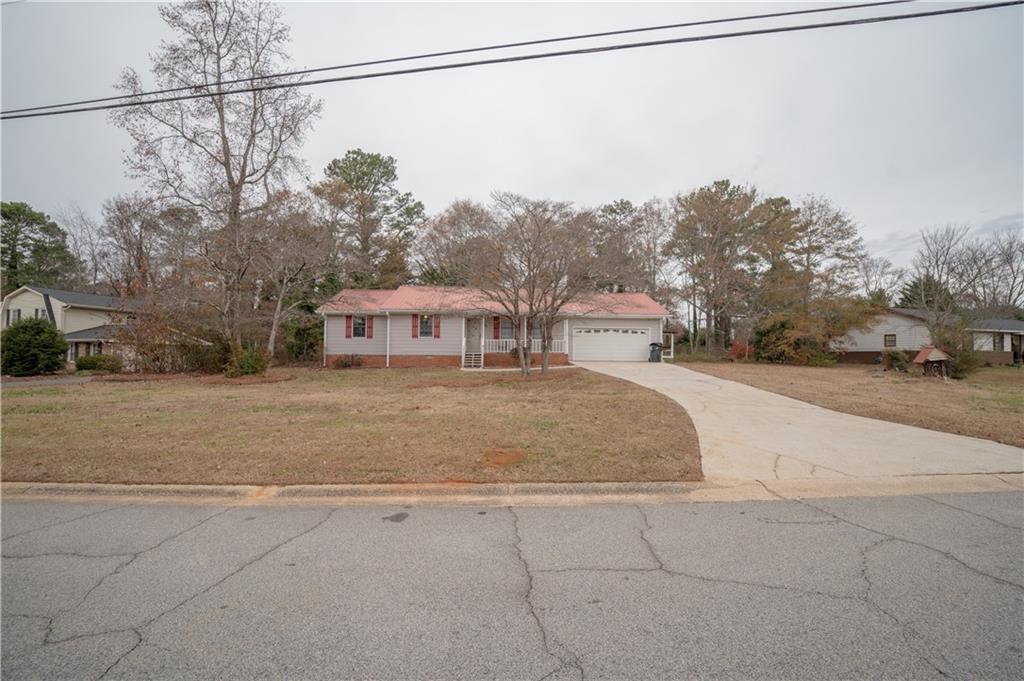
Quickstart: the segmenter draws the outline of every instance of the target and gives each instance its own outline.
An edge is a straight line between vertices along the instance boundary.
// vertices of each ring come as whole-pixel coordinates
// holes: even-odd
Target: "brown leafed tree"
[[[746,299],[744,292],[749,289],[749,272],[745,266],[750,253],[757,200],[757,189],[735,185],[726,179],[684,194],[677,195],[671,203],[673,232],[665,247],[666,252],[676,258],[684,273],[688,284],[688,301],[694,313],[693,332],[697,329],[697,312],[702,313],[706,326],[706,347],[709,352],[712,344],[721,343],[724,347],[729,341],[731,316],[741,309]]]

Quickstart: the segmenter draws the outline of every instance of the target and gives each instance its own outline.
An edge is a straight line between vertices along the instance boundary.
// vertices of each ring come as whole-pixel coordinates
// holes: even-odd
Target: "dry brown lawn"
[[[327,370],[283,369],[270,371],[271,382],[232,381],[219,378],[182,377],[172,380],[107,382],[97,381],[80,385],[4,389],[2,396],[2,478],[7,481],[251,484],[409,482],[622,481],[695,480],[701,478],[697,436],[687,413],[676,402],[633,384],[578,369],[560,370],[525,380],[508,373],[481,374],[447,370]]]
[[[981,368],[966,380],[947,382],[921,376],[913,369],[908,373],[886,372],[875,366],[838,365],[820,368],[750,363],[701,362],[686,364],[687,368],[749,385],[845,413],[991,440],[1024,448],[1024,370],[1010,367]]]

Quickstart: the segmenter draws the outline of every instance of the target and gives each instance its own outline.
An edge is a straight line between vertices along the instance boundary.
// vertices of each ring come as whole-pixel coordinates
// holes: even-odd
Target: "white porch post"
[[[327,349],[327,324],[328,318],[326,314],[323,317],[323,332],[322,336],[323,354],[323,366],[326,367]],[[69,348],[68,352],[69,360],[70,362],[71,349]]]
[[[569,331],[568,318],[563,319],[563,346],[568,360],[569,344]]]
[[[462,335],[461,338],[461,365],[464,369],[465,365],[466,347],[466,317],[462,315],[461,320]]]
[[[386,319],[386,359],[385,364],[386,368],[390,366],[390,313],[386,311],[385,315]]]

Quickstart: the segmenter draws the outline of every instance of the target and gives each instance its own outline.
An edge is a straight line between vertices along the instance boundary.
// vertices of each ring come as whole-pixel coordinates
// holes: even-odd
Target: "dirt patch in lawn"
[[[686,363],[687,368],[756,387],[838,411],[898,423],[996,441],[1024,448],[1024,370],[1010,367],[982,368],[965,380],[945,382],[914,373],[886,372],[876,367],[845,365],[818,368],[749,363]]]
[[[178,380],[127,382],[96,381],[77,385],[5,389],[3,403],[3,479],[13,481],[251,484],[422,482],[648,481],[700,479],[698,439],[688,415],[676,402],[640,386],[581,370],[563,370],[525,380],[513,374],[483,375],[455,370],[367,369],[336,371],[289,369],[268,372],[275,382],[237,383],[178,376]]]
[[[497,467],[513,465],[523,462],[527,456],[527,452],[520,449],[508,449],[495,448],[484,451],[484,463],[489,466]]]

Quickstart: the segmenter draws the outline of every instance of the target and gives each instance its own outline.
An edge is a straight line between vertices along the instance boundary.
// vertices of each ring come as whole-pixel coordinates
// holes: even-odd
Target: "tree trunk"
[[[278,295],[272,319],[272,323],[267,345],[267,353],[269,358],[273,359],[275,350],[276,336],[279,325],[279,321],[282,313],[283,302],[288,284],[282,283]]]
[[[547,373],[549,369],[550,338],[552,329],[548,323],[545,323],[543,327],[542,342],[542,358],[541,373]]]

